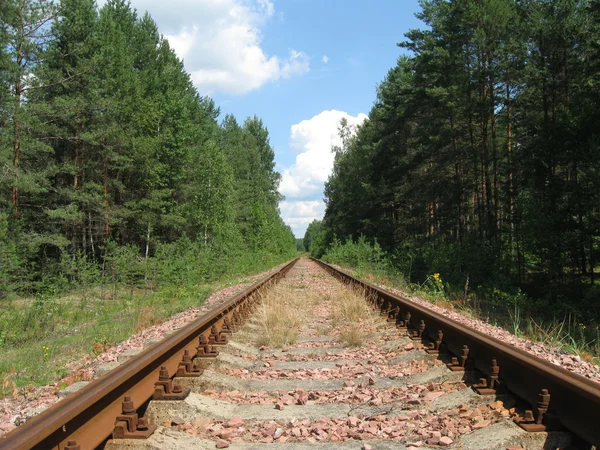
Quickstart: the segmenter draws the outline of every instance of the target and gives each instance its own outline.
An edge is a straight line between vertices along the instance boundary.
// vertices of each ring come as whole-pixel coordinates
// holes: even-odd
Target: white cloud
[[[291,127],[290,142],[290,148],[299,153],[296,158],[295,164],[283,171],[280,187],[280,192],[288,199],[280,204],[283,219],[292,227],[297,237],[303,236],[305,229],[312,220],[321,218],[324,213],[324,204],[321,200],[324,184],[333,169],[334,155],[331,150],[332,146],[338,146],[342,144],[338,134],[338,129],[341,119],[345,118],[349,125],[355,126],[360,124],[368,117],[361,113],[356,116],[352,116],[345,112],[336,110],[326,110],[308,120],[303,121]]]
[[[291,49],[289,58],[285,62],[281,68],[281,74],[284,78],[288,78],[293,75],[298,73],[304,73],[309,71],[309,57],[305,53],[301,52]]]
[[[325,211],[325,203],[321,200],[310,200],[308,201],[284,201],[280,203],[281,214],[284,220],[292,229],[295,235],[299,238],[303,237],[308,226],[313,220],[322,218]]]
[[[308,120],[303,121],[291,127],[290,147],[300,153],[296,158],[295,164],[283,171],[280,187],[280,192],[288,198],[308,198],[322,191],[324,183],[327,179],[333,167],[334,155],[331,150],[332,146],[341,146],[341,140],[338,135],[338,127],[342,118],[346,118],[350,125],[357,125],[362,123],[367,117],[364,113],[354,117],[343,111],[331,110],[326,110]]]
[[[322,58],[322,62],[325,64],[327,64],[329,61],[329,57],[326,55],[325,54]]]
[[[306,218],[313,219],[324,213],[324,203],[320,200],[298,201],[286,201],[288,200],[280,202],[280,211],[287,216],[293,216],[299,218]]]
[[[184,57],[180,55],[187,55],[192,48],[197,37],[198,28],[195,25],[191,31],[188,30],[187,27],[182,29],[180,33],[177,35],[168,36],[169,44],[180,57]]]
[[[140,14],[148,10],[180,58],[184,60],[185,66],[201,94],[212,94],[216,92],[231,94],[244,94],[257,89],[270,82],[304,73],[309,71],[309,57],[303,52],[291,48],[287,56],[267,55],[261,46],[262,30],[275,13],[275,7],[271,0],[179,0],[175,4],[161,0],[132,0],[132,6],[136,8]]]

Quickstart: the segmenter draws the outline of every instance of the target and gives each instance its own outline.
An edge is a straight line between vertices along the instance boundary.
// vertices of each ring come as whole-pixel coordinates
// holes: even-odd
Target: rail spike
[[[396,324],[397,329],[406,331],[409,327],[411,322],[411,315],[410,311],[407,311],[404,316],[404,319],[398,322],[397,326]]]
[[[395,306],[388,314],[387,322],[396,322],[400,312],[400,310],[399,306]]]
[[[436,336],[434,338],[433,342],[429,343],[429,347],[425,350],[429,354],[439,354],[441,351],[441,349],[443,341],[443,331],[441,330],[437,330]]]
[[[447,364],[448,368],[453,371],[465,371],[467,368],[467,363],[470,351],[467,345],[463,345],[462,349],[462,353],[460,359],[456,357],[452,357],[451,362]]]
[[[76,440],[68,440],[66,445],[63,450],[80,450],[81,447],[78,445]]]
[[[222,334],[218,331],[217,327],[214,323],[211,327],[211,332],[209,336],[209,344],[215,346],[223,346],[227,344],[228,343],[228,339],[226,334]]]
[[[241,316],[243,310],[241,306],[238,310],[234,310],[232,313],[231,318],[229,322],[229,327],[231,331],[236,332],[238,331],[241,325]]]
[[[223,319],[223,324],[220,333],[225,335],[228,337],[232,335],[233,331],[231,326],[231,322],[228,316]]]
[[[148,439],[157,428],[157,426],[147,424],[145,419],[139,417],[134,406],[130,396],[125,396],[122,405],[122,415],[117,416],[113,433],[113,439]]]
[[[424,333],[426,329],[426,325],[424,321],[425,320],[421,320],[417,329],[411,330],[409,336],[411,340],[416,341],[421,341],[423,337],[423,333]]]

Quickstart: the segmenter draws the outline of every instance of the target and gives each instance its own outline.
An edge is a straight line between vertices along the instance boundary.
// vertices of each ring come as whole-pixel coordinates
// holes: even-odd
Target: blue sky
[[[340,119],[345,116],[351,124],[358,124],[364,120],[374,101],[376,87],[403,51],[395,45],[404,39],[404,32],[423,25],[413,16],[419,9],[417,0],[178,0],[167,2],[163,0],[131,0],[132,5],[141,13],[147,9],[184,63],[200,93],[211,95],[224,113],[233,113],[241,123],[244,118],[255,114],[262,118],[269,131],[276,154],[277,169],[284,175],[280,189],[287,198],[280,206],[284,220],[291,226],[297,237],[302,237],[307,225],[315,218],[321,218],[324,211],[322,199],[323,185],[334,161],[329,147],[337,143],[336,130]]]

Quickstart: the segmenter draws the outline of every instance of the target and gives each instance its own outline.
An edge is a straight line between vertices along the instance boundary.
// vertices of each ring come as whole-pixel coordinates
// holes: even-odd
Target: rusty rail
[[[588,444],[600,446],[600,427],[597,422],[600,415],[600,385],[586,378],[508,344],[498,339],[475,330],[423,307],[407,299],[391,293],[367,282],[358,279],[345,272],[319,260],[314,260],[340,281],[360,286],[370,295],[378,299],[383,311],[394,311],[394,320],[398,322],[406,319],[406,313],[410,313],[409,320],[415,330],[423,320],[425,326],[423,337],[434,342],[442,336],[443,345],[454,355],[462,355],[465,344],[469,348],[468,357],[475,368],[484,374],[490,374],[490,367],[495,359],[500,382],[513,394],[532,405],[532,409],[539,405],[541,392],[546,389],[550,395],[549,410],[550,416],[558,419],[561,425]]]
[[[193,354],[199,337],[204,334],[207,338],[213,325],[222,326],[225,318],[231,315],[258,290],[276,282],[288,272],[298,259],[294,259],[277,271],[261,280],[235,296],[221,306],[210,311],[129,360],[104,376],[96,380],[6,435],[0,437],[0,450],[38,449],[43,450],[62,450],[67,447],[68,441],[76,441],[82,450],[92,450],[104,442],[111,434],[115,425],[115,418],[122,413],[122,401],[125,396],[130,396],[136,408],[148,401],[154,392],[154,384],[158,379],[161,366],[167,367],[169,373],[174,373],[186,349]]]

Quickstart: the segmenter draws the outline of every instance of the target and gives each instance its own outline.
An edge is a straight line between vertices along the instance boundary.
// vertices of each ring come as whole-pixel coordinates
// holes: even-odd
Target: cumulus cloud
[[[308,201],[284,201],[280,203],[281,214],[285,222],[290,226],[297,237],[303,237],[306,229],[313,220],[323,217],[325,210],[325,203],[321,200],[312,200]]]
[[[280,191],[288,199],[280,204],[283,219],[292,227],[297,237],[301,237],[310,222],[323,216],[325,207],[321,199],[325,182],[329,176],[333,167],[334,155],[330,149],[334,146],[341,146],[342,142],[338,135],[338,129],[341,119],[345,118],[350,126],[358,126],[368,117],[361,113],[354,117],[343,111],[333,110],[326,110],[315,116],[292,126],[290,137],[290,148],[298,153],[294,165],[283,170]]]
[[[288,198],[308,198],[322,192],[324,182],[326,181],[333,167],[334,155],[330,149],[334,146],[339,146],[343,143],[338,135],[338,129],[341,119],[345,118],[349,125],[355,126],[361,124],[367,117],[364,113],[354,117],[343,111],[333,110],[326,110],[308,120],[303,121],[291,127],[290,147],[299,153],[296,158],[295,164],[283,171],[280,187],[280,192]]]
[[[326,55],[325,54],[322,58],[322,62],[325,64],[327,64],[329,61],[329,57]]]
[[[290,48],[287,55],[267,55],[261,46],[262,30],[275,13],[274,4],[269,0],[178,0],[176,6],[162,0],[132,0],[132,5],[141,13],[148,10],[179,57],[183,59],[186,67],[201,94],[212,94],[218,92],[237,95],[246,93],[259,88],[267,83],[307,72],[311,69],[307,53]]]

